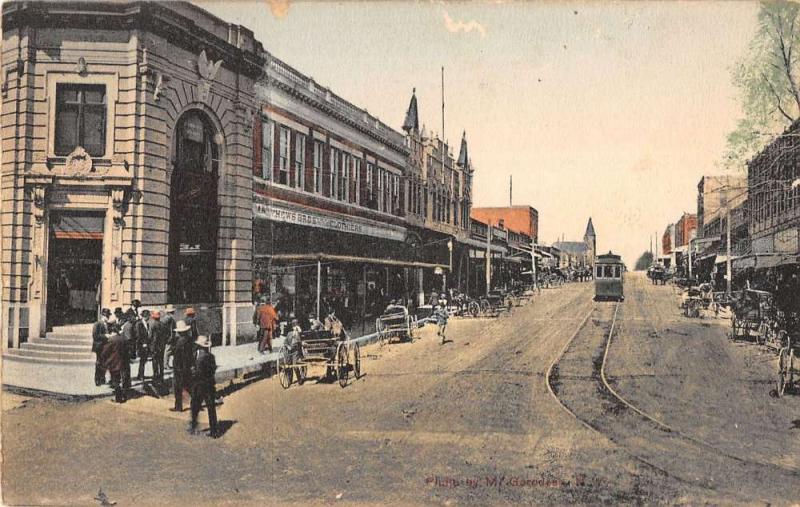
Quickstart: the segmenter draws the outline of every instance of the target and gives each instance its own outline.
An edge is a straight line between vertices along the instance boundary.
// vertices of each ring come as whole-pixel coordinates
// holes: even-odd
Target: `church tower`
[[[587,258],[587,264],[593,266],[594,266],[596,253],[596,234],[593,225],[591,217],[590,217],[588,222],[584,236],[584,241],[588,247]]]

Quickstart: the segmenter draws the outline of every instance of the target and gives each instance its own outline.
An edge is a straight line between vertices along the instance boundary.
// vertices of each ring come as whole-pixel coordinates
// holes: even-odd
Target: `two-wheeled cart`
[[[300,331],[299,336],[295,336],[291,347],[282,346],[277,363],[277,370],[280,384],[284,389],[288,389],[296,376],[298,384],[302,385],[306,379],[309,367],[320,367],[325,369],[324,379],[338,382],[342,388],[346,387],[351,371],[355,379],[361,378],[361,362],[359,345],[354,341],[347,340],[345,333],[337,334],[329,330]]]

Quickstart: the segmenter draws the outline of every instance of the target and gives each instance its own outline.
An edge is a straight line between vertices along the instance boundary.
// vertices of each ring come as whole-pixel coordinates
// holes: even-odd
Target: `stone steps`
[[[61,351],[57,351],[34,349],[19,348],[17,349],[10,349],[5,352],[4,356],[4,360],[20,360],[29,362],[44,363],[86,363],[93,364],[95,361],[95,355],[90,351],[83,352]]]
[[[19,348],[5,350],[4,355],[4,360],[10,360],[35,363],[53,363],[57,364],[66,363],[94,363],[96,355],[91,351],[92,343],[92,324],[62,326],[55,328],[43,338],[35,337],[28,342],[20,344]]]

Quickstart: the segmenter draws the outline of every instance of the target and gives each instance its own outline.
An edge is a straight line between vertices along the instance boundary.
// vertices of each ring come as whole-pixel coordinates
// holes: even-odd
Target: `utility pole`
[[[509,175],[509,207],[513,207],[513,175]]]
[[[730,208],[729,205],[726,209],[726,242],[727,246],[726,265],[726,297],[730,297],[732,280],[731,251],[731,217]]]
[[[537,288],[537,274],[535,252],[535,247],[536,245],[532,237],[531,244],[531,257],[532,265],[533,287],[535,291]]]
[[[492,229],[492,225],[491,221],[488,221],[487,226],[487,233],[486,256],[486,271],[485,275],[486,285],[486,295],[488,296],[490,290],[491,280],[491,249]]]
[[[444,141],[445,137],[445,103],[444,80],[444,65],[441,68],[441,86],[442,108],[442,141]]]

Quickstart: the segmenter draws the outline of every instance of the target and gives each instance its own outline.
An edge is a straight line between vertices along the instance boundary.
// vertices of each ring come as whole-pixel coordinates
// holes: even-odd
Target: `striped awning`
[[[104,219],[104,215],[99,213],[82,213],[67,212],[63,213],[54,213],[51,223],[54,237],[58,239],[103,239]]]

